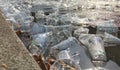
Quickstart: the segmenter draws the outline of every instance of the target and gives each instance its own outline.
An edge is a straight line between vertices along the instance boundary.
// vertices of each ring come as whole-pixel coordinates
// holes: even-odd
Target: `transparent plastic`
[[[76,68],[77,66],[76,67],[72,66],[70,66],[67,64],[61,61],[57,61],[51,66],[50,70],[82,70],[80,68]]]
[[[79,41],[85,45],[88,49],[91,57],[93,61],[94,60],[101,61],[106,61],[107,59],[104,47],[104,41],[101,39],[102,38],[96,35],[90,34],[83,34],[79,36]]]
[[[89,29],[81,27],[75,30],[74,31],[74,36],[77,37],[78,37],[82,34],[88,34],[89,30]]]
[[[86,48],[85,48],[80,44],[79,43],[77,39],[73,37],[70,37],[66,40],[65,40],[58,44],[52,47],[51,48],[51,56],[53,56],[57,58],[55,59],[61,60],[72,66],[78,65],[77,66],[77,67],[81,67],[83,69],[94,67],[94,66],[91,61],[86,52]]]
[[[117,37],[113,35],[106,32],[104,34],[104,41],[107,43],[111,43],[120,44],[120,39]]]
[[[65,25],[57,26],[47,25],[43,25],[36,23],[32,25],[30,31],[31,35],[35,35],[35,34],[47,32],[52,31],[56,31],[54,32],[58,31],[67,30],[71,32],[72,32],[72,25]]]
[[[71,33],[70,32],[66,30],[61,30],[63,31],[52,31],[44,33],[36,34],[37,35],[32,35],[33,41],[32,39],[33,44],[40,47],[41,48],[43,49],[39,49],[42,51],[41,54],[45,54],[44,55],[46,59],[48,57],[50,53],[49,54],[50,47],[51,47],[57,44],[71,36]]]

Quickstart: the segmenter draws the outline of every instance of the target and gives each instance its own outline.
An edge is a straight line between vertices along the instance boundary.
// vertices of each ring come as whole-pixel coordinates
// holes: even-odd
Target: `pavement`
[[[12,31],[12,29],[7,21],[6,22],[4,18],[1,14],[0,12],[0,70],[41,70],[37,63],[35,61],[32,56],[30,56],[29,52],[27,50],[24,46],[20,39],[18,38],[14,31],[13,29]]]

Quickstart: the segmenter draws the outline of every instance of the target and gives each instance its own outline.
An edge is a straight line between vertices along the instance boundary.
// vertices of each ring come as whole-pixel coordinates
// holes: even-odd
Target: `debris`
[[[101,37],[91,34],[82,34],[81,36],[80,34],[79,40],[81,43],[87,47],[91,56],[92,60],[102,61],[106,61],[107,60],[105,51],[104,46],[104,42],[101,38]]]
[[[42,69],[45,70],[112,70],[110,69],[116,70],[113,67],[119,68],[120,67],[113,63],[115,62],[108,61],[106,54],[105,47],[111,46],[111,44],[113,44],[117,45],[120,43],[120,39],[118,37],[119,28],[118,28],[114,19],[108,19],[100,16],[101,12],[99,14],[99,10],[114,12],[116,8],[119,8],[119,5],[115,5],[115,9],[114,10],[114,6],[107,3],[98,5],[90,2],[92,1],[80,0],[27,0],[23,1],[11,0],[12,1],[4,0],[6,1],[1,1],[0,6],[4,16],[6,17],[6,20],[12,22],[12,26],[16,33],[20,38],[26,46],[29,51]],[[5,64],[2,66],[6,68],[9,67]],[[87,10],[85,9],[90,9],[86,12]],[[87,15],[84,14],[86,13]]]
[[[120,39],[106,32],[105,33],[105,37],[104,38],[105,42],[109,43],[113,43],[120,44]]]

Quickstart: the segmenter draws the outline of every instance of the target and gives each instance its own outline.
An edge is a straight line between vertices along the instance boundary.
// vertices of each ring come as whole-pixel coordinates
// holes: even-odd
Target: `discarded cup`
[[[67,25],[55,26],[45,25],[41,25],[37,23],[36,23],[34,24],[33,24],[30,31],[31,35],[33,35],[46,32],[55,31],[55,32],[58,31],[67,30],[71,32],[72,35],[72,25]]]
[[[77,39],[73,37],[70,37],[66,40],[65,40],[58,44],[52,47],[51,48],[51,56],[53,56],[60,60],[61,60],[65,59],[64,62],[68,63],[69,65],[73,65],[74,63],[78,65],[77,67],[81,66],[79,67],[82,69],[84,69],[94,67],[94,66],[91,61],[89,57],[88,57],[86,52],[86,48],[81,45],[83,44],[79,44],[78,40]],[[68,60],[70,61],[66,61],[67,58],[67,60]],[[64,56],[65,55],[67,56]]]
[[[108,60],[107,59],[104,47],[104,42],[101,38],[101,37],[91,34],[83,34],[79,36],[79,41],[87,47],[89,51],[90,55],[92,59],[93,60],[104,61]]]

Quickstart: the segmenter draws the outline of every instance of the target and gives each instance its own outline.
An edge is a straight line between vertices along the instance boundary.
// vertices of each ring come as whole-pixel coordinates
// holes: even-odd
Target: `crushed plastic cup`
[[[33,41],[32,39],[33,44],[39,46],[41,49],[42,47],[42,54],[44,54],[44,56],[48,57],[49,56],[49,52],[50,48],[51,47],[57,44],[71,36],[71,33],[70,32],[66,30],[61,30],[63,31],[52,31],[44,33],[36,34],[37,35],[32,35]]]
[[[41,51],[42,53],[42,48],[36,45],[32,44],[31,44],[28,49],[31,54],[34,55],[40,55]]]
[[[78,42],[75,41],[77,41],[74,37],[70,37],[66,40],[65,40],[58,44],[52,47],[51,50],[56,50],[52,52],[55,52],[67,49],[70,47],[73,48],[73,44],[74,45],[78,47],[79,46]],[[61,46],[62,46],[62,47],[61,48]]]
[[[52,47],[51,48],[51,56],[54,56],[56,59],[61,60],[62,60],[70,65],[74,65],[74,62],[77,66],[78,64],[78,68],[80,65],[81,69],[84,69],[94,67],[94,66],[91,61],[88,55],[87,56],[86,48],[81,45],[83,44],[79,44],[78,40],[77,39],[73,37],[70,37],[66,40],[65,40],[58,44]]]
[[[89,29],[81,27],[75,30],[74,31],[74,36],[77,37],[78,37],[82,34],[88,34],[89,30]]]
[[[93,67],[95,68],[84,69],[87,70],[109,70],[109,69],[101,67]]]
[[[74,67],[78,70],[81,69],[79,65],[80,56],[79,58],[80,54],[81,53],[77,53],[74,55],[72,55],[69,50],[64,50],[58,53],[58,57],[57,60],[60,60],[72,67]]]
[[[120,70],[120,66],[115,63],[114,61],[110,60],[109,60],[104,67],[95,67],[87,69],[84,70]]]
[[[35,35],[32,36],[33,40],[34,41],[32,41],[34,45],[37,45],[44,49],[47,45],[50,39],[50,37],[52,34],[52,32],[46,32],[48,33],[44,33]]]
[[[45,51],[44,53],[46,57],[51,54],[49,53],[51,52],[49,52],[51,47],[55,45],[56,45],[64,40],[65,40],[70,37],[71,37],[71,33],[69,31],[65,30],[61,31],[57,32],[59,31],[53,31],[53,33],[51,37],[50,38],[49,42],[49,46]]]
[[[33,4],[32,9],[31,7],[31,11],[37,13],[35,12],[42,11],[43,11],[45,15],[48,15],[55,12],[55,8],[54,10],[55,6],[49,3],[50,2],[47,3],[48,2],[41,4]]]
[[[93,63],[95,67],[104,67],[105,66],[107,61],[94,61],[93,59],[92,63]]]
[[[45,28],[44,25],[40,25],[36,23],[32,25],[30,29],[30,31],[31,35],[35,35],[40,33],[44,33],[45,32]]]
[[[66,50],[64,50],[58,53],[58,59],[60,60],[69,59],[70,61],[71,57],[70,52]]]
[[[79,41],[87,47],[89,51],[90,55],[92,59],[92,60],[101,61],[106,61],[107,59],[104,47],[104,42],[101,37],[97,36],[98,35],[88,34],[83,34],[79,36]]]
[[[72,32],[72,25],[65,25],[57,26],[47,25],[43,25],[36,23],[32,25],[30,31],[31,35],[33,35],[46,32],[55,31],[56,32],[57,31],[68,30],[68,31]],[[71,34],[72,34],[73,33],[71,33]]]
[[[57,61],[51,66],[50,70],[81,70],[79,67],[79,69],[73,66],[70,66],[62,61]]]
[[[113,35],[106,32],[105,31],[104,37],[104,41],[107,43],[111,43],[120,44],[120,39],[117,37]]]
[[[48,46],[47,45],[47,43],[50,47],[51,46],[55,45],[68,38],[69,37],[71,37],[71,33],[69,31],[65,30],[61,31],[58,32],[56,31],[45,32],[47,33],[42,33],[34,35],[32,35],[33,40],[34,44],[38,45],[42,47]]]
[[[60,0],[61,6],[64,6],[65,8],[76,9],[79,5],[80,7],[80,0]]]
[[[106,68],[110,70],[120,70],[120,66],[113,61],[111,60],[109,60],[106,65],[105,68]]]

